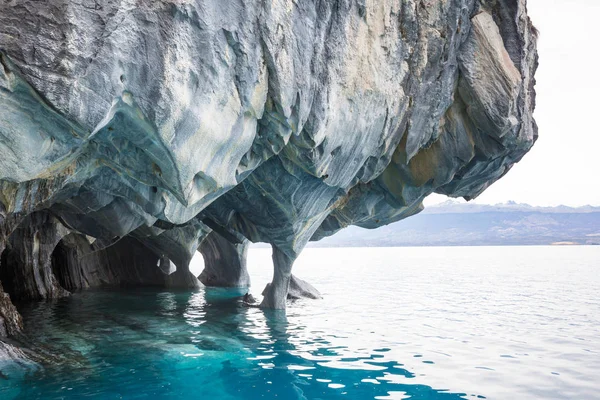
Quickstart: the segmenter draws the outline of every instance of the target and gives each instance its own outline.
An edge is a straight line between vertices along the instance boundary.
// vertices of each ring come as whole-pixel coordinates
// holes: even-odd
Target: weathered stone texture
[[[477,196],[518,162],[536,141],[534,75],[537,66],[536,33],[526,13],[526,0],[241,1],[104,1],[88,2],[15,0],[0,3],[0,250],[7,246],[0,271],[5,290],[22,298],[60,297],[68,289],[97,285],[105,281],[147,283],[194,287],[200,283],[187,271],[192,255],[214,229],[222,236],[202,280],[234,285],[245,284],[243,249],[236,238],[270,243],[274,249],[274,276],[262,306],[284,308],[294,261],[309,240],[317,240],[351,224],[374,228],[420,212],[423,198],[434,192],[471,199]],[[72,263],[100,250],[96,256],[77,272]],[[178,270],[167,278],[158,267],[172,262]],[[51,261],[56,246],[59,252],[54,267]],[[228,263],[219,268],[217,256]]]

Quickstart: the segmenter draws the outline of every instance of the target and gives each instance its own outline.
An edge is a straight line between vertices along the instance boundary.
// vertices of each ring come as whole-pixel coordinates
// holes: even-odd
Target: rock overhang
[[[279,284],[286,290],[291,278],[291,265],[309,240],[317,240],[352,224],[373,228],[407,217],[422,209],[422,200],[432,192],[472,199],[507,172],[532,146],[538,134],[532,115],[535,102],[534,75],[537,65],[536,32],[527,17],[525,0],[489,2],[471,0],[348,2],[335,6],[331,3],[210,1],[144,3],[135,8],[109,1],[92,10],[84,4],[49,2],[38,7],[26,0],[0,6],[0,22],[9,30],[0,36],[0,152],[0,198],[3,228],[2,245],[20,246],[10,240],[18,226],[8,221],[35,213],[51,216],[54,231],[62,229],[96,238],[98,249],[109,247],[123,238],[134,240],[185,271],[193,253],[215,228],[224,236],[272,243]],[[268,304],[281,304],[281,299],[269,299]]]

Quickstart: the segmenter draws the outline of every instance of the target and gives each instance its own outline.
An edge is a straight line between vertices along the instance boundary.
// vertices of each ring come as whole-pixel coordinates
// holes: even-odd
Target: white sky
[[[600,24],[597,19],[600,14],[600,0],[528,0],[528,12],[534,24],[540,32],[538,47],[540,62],[536,75],[537,106],[534,115],[539,127],[539,138],[532,150],[501,179],[486,190],[475,202],[493,204],[512,200],[536,205],[549,206],[562,204],[571,206],[590,205],[600,206],[600,128],[594,118],[600,116]],[[442,196],[434,195],[426,200],[426,205],[445,200]]]

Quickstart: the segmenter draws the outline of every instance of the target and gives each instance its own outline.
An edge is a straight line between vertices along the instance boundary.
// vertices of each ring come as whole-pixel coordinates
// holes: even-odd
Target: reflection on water
[[[471,397],[409,382],[415,376],[398,361],[389,357],[390,348],[370,348],[324,331],[311,331],[297,320],[286,317],[285,313],[244,307],[239,300],[239,292],[207,289],[192,293],[145,290],[125,291],[86,291],[58,301],[33,304],[22,310],[32,348],[63,354],[59,364],[31,371],[19,379],[13,375],[0,381],[0,397],[4,399],[51,399],[88,397],[105,398],[174,398],[254,399],[267,398],[293,399],[370,398],[456,399]]]
[[[45,358],[52,358],[55,366],[32,370],[19,381],[16,369],[0,364],[0,399],[124,398],[167,399],[336,399],[408,398],[417,399],[472,399],[482,395],[489,399],[600,399],[600,301],[599,246],[557,247],[526,247],[307,249],[293,266],[296,274],[312,283],[321,291],[325,299],[297,301],[288,308],[287,315],[243,307],[236,297],[243,293],[225,290],[210,290],[186,293],[148,290],[83,292],[64,300],[30,305],[23,309],[29,344]],[[248,262],[256,293],[273,277],[270,250],[252,249]]]

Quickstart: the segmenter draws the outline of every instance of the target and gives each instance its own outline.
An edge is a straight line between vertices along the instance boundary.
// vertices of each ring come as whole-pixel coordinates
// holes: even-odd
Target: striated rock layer
[[[18,331],[21,322],[5,292],[14,300],[56,298],[85,287],[127,284],[196,287],[201,282],[188,271],[191,258],[200,248],[207,265],[199,280],[208,285],[248,287],[247,242],[269,242],[273,248],[274,276],[264,293],[263,307],[284,308],[291,284],[292,296],[319,297],[317,290],[292,276],[293,263],[309,240],[318,240],[352,224],[373,229],[420,212],[423,198],[434,192],[471,200],[502,176],[531,148],[538,135],[532,113],[535,105],[536,33],[526,13],[526,0],[472,0],[208,1],[110,1],[80,2],[15,0],[0,3],[0,282],[0,335]]]

